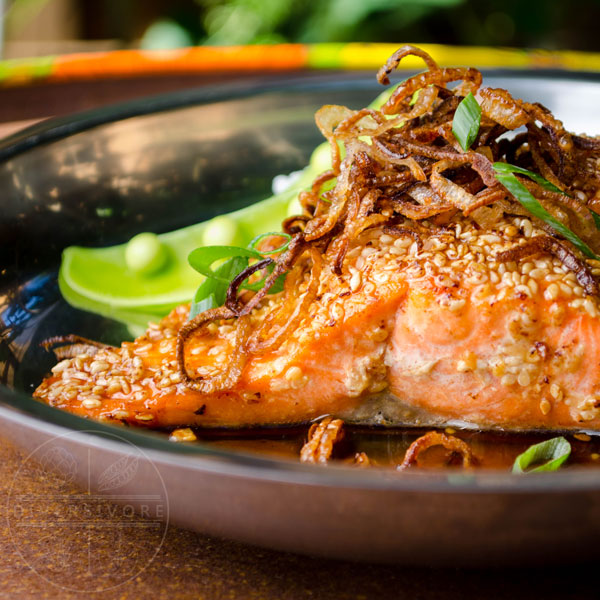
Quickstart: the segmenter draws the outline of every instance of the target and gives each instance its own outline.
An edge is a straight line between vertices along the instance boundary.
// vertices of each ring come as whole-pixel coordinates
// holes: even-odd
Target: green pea
[[[214,218],[206,224],[202,237],[202,244],[205,246],[223,245],[230,246],[244,246],[244,240],[241,234],[239,225],[232,219],[226,216],[220,216]]]
[[[165,265],[167,258],[166,252],[158,236],[154,233],[146,232],[134,236],[127,244],[125,250],[125,261],[128,268],[132,271],[139,274],[146,275],[154,274],[162,269]]]

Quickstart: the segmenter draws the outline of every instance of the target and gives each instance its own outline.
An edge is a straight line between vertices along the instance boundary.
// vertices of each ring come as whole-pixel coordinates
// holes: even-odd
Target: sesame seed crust
[[[422,220],[418,225],[422,245],[410,237],[389,235],[377,228],[367,230],[349,244],[341,276],[337,276],[326,254],[317,298],[310,306],[305,318],[276,351],[256,356],[246,366],[243,379],[228,394],[238,413],[256,404],[322,393],[322,367],[306,357],[314,346],[323,346],[335,361],[347,348],[347,333],[359,327],[365,351],[342,364],[335,398],[343,394],[355,408],[361,399],[376,394],[398,395],[390,386],[391,352],[396,325],[417,293],[429,294],[439,314],[465,320],[467,315],[503,313],[504,331],[490,341],[484,354],[470,348],[456,355],[430,357],[405,368],[402,376],[415,384],[450,370],[462,381],[478,380],[495,389],[509,391],[513,398],[535,405],[537,424],[551,423],[558,413],[564,422],[566,413],[574,423],[593,425],[600,417],[600,382],[579,390],[563,385],[563,373],[578,373],[586,350],[582,343],[561,347],[552,341],[562,326],[574,319],[597,321],[600,314],[597,297],[587,296],[575,276],[553,256],[541,253],[516,262],[499,262],[496,255],[545,232],[524,217],[500,217],[492,227],[479,229],[474,219],[456,215],[443,228]],[[176,367],[175,346],[177,331],[186,320],[189,308],[182,305],[138,339],[116,348],[101,348],[94,356],[82,355],[59,362],[35,392],[35,397],[57,407],[116,422],[126,421],[145,426],[159,426],[172,422],[179,424],[212,424],[209,409],[198,415],[193,422],[176,422],[178,406],[188,406],[190,396],[199,407],[205,402],[201,395],[186,388]],[[186,364],[198,377],[218,373],[233,352],[234,328],[229,320],[212,323],[190,342]],[[281,295],[270,296],[250,314],[251,327],[257,327],[281,301]],[[600,261],[586,260],[593,274],[600,274]],[[368,316],[383,304],[391,306],[387,314]],[[308,276],[300,285],[300,292],[306,289]]]

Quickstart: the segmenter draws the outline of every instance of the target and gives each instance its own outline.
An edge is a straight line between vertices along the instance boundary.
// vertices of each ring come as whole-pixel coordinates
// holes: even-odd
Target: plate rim
[[[50,117],[16,132],[0,140],[0,163],[37,146],[56,141],[98,126],[131,118],[215,102],[240,99],[277,92],[301,90],[305,91],[341,88],[350,83],[362,86],[366,89],[378,86],[373,71],[329,71],[316,73],[310,72],[280,78],[264,77],[243,77],[231,82],[215,83],[162,93],[143,96],[130,100],[108,104],[95,108],[75,112],[64,116]],[[485,77],[505,77],[517,79],[558,80],[600,83],[600,72],[580,71],[568,71],[560,69],[527,69],[493,68],[480,70],[485,81]],[[413,70],[398,69],[396,73],[405,78],[417,72]],[[381,92],[386,87],[380,85]]]
[[[324,468],[284,459],[269,458],[246,452],[221,450],[202,444],[176,444],[149,430],[136,431],[85,419],[38,402],[29,396],[0,384],[0,420],[38,431],[53,430],[60,434],[86,431],[88,444],[97,444],[101,438],[103,448],[108,444],[121,453],[127,452],[127,443],[102,438],[103,434],[120,435],[127,441],[149,452],[153,460],[168,464],[176,464],[191,470],[292,484],[400,491],[451,493],[490,493],[575,492],[585,490],[600,490],[600,473],[589,467],[574,467],[564,471],[516,476],[509,472],[456,472],[400,473],[388,468],[365,470],[335,465]],[[351,85],[368,89],[377,87],[372,72],[357,71],[336,73],[333,81],[331,73],[311,73],[305,77],[290,77],[267,81],[263,78],[243,78],[230,83],[213,84],[129,100],[42,121],[0,140],[0,163],[42,145],[63,139],[98,126],[136,117],[211,103],[261,96],[269,93],[339,89]],[[481,69],[484,76],[557,81],[576,81],[600,84],[600,73],[543,70]],[[415,71],[399,71],[404,76]]]

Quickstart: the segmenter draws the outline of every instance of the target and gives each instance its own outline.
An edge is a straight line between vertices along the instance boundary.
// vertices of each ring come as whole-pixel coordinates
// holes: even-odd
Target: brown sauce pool
[[[573,434],[568,432],[515,433],[470,431],[445,428],[444,432],[464,440],[472,449],[478,469],[510,471],[517,456],[534,444],[562,435],[571,443],[571,453],[569,459],[562,468],[600,466],[600,435]],[[199,443],[219,449],[242,452],[266,457],[299,460],[300,450],[307,439],[308,427],[284,429],[218,430],[193,429]],[[342,464],[349,463],[356,453],[365,452],[374,467],[394,468],[401,463],[410,444],[432,429],[401,428],[391,429],[345,426],[346,435],[330,462]],[[419,458],[419,465],[410,469],[460,468],[460,461],[441,447],[434,447],[422,453]]]

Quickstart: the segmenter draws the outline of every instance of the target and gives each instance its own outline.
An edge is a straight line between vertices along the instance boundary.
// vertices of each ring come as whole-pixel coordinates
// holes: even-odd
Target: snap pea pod
[[[150,233],[139,234],[125,244],[103,248],[69,247],[63,253],[59,276],[59,286],[64,298],[73,306],[112,318],[126,324],[133,335],[137,335],[152,320],[157,321],[176,305],[189,301],[204,278],[188,265],[187,256],[197,247],[207,245],[246,245],[259,234],[280,229],[282,221],[288,216],[299,212],[298,193],[309,186],[317,175],[331,167],[329,147],[326,142],[316,148],[308,165],[297,180],[285,191],[234,212],[174,231],[158,235]],[[386,101],[392,90],[388,89],[376,98],[371,107],[378,108]]]
[[[214,244],[217,237],[219,244],[247,244],[259,233],[280,229],[282,220],[286,218],[289,204],[294,201],[299,191],[306,187],[319,172],[308,166],[297,182],[285,192],[221,217],[160,235],[142,234],[125,244],[104,248],[69,247],[64,251],[59,276],[59,286],[64,298],[73,306],[104,315],[128,324],[142,326],[163,316],[173,307],[190,300],[203,279],[188,263],[187,258],[191,251],[200,246]]]

